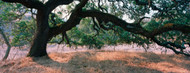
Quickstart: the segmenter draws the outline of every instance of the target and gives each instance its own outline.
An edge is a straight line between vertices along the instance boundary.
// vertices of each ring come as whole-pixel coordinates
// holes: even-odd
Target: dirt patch
[[[34,58],[26,57],[21,59],[2,61],[0,63],[0,71],[3,73],[143,73],[166,73],[170,72],[179,73],[190,73],[190,58],[184,56],[178,55],[164,55],[152,53],[123,52],[115,51],[116,52],[110,51],[89,51],[87,52],[83,52],[63,53],[51,53],[47,56],[39,58]]]

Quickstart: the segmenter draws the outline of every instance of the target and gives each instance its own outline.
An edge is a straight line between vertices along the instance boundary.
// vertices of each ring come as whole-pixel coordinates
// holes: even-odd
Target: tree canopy
[[[36,14],[35,18],[36,22],[36,32],[28,56],[32,56],[37,57],[47,55],[46,48],[48,42],[54,37],[62,33],[62,40],[66,39],[65,40],[68,44],[72,43],[79,44],[83,43],[83,45],[87,44],[91,44],[91,46],[100,47],[106,43],[106,44],[129,43],[131,42],[141,44],[154,42],[161,46],[163,46],[174,51],[177,54],[182,54],[190,57],[189,51],[185,51],[186,48],[190,46],[190,0],[78,0],[80,1],[72,0],[1,0],[10,3],[17,3],[21,4],[26,7],[31,9],[35,9],[37,10],[30,14]],[[61,7],[62,9],[66,8],[61,5],[67,5],[67,11],[68,9],[70,14],[68,18],[63,18],[57,14],[66,15],[61,11],[56,13],[55,8]],[[107,37],[107,39],[104,35],[105,30],[108,33],[106,34],[111,36]],[[17,25],[25,25],[25,22],[21,22]],[[83,38],[85,39],[80,40],[76,42],[76,39]],[[94,29],[91,32],[90,29]],[[130,20],[132,22],[127,22]],[[22,30],[27,30],[26,28]],[[112,37],[114,35],[118,36]],[[80,24],[80,26],[76,25]],[[188,46],[184,46],[187,44]],[[97,42],[90,42],[95,41]]]

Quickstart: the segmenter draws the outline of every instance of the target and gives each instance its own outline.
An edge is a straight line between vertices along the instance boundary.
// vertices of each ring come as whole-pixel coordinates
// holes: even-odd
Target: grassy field
[[[39,58],[33,58],[27,57],[19,59],[13,60],[1,61],[0,64],[0,72],[3,73],[190,73],[190,58],[184,56],[178,55],[167,55],[151,53],[144,53],[115,51],[85,51],[87,52],[82,52],[62,53],[51,53],[47,56]]]

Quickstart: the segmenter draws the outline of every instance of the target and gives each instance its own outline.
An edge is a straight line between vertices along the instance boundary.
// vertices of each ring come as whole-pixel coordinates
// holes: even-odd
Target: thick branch
[[[98,20],[99,20],[103,21],[107,23],[107,22],[111,22],[117,26],[119,26],[123,28],[125,30],[136,34],[140,34],[146,37],[150,38],[163,33],[166,32],[174,30],[180,31],[184,33],[190,33],[189,28],[190,30],[190,26],[186,25],[174,24],[169,24],[169,27],[167,23],[167,25],[162,27],[158,29],[156,29],[150,32],[141,27],[140,27],[136,25],[140,25],[141,24],[133,23],[128,23],[125,21],[113,15],[107,13],[99,12],[101,11],[90,10],[86,10],[88,11],[83,11],[79,13],[81,14],[75,14],[73,13],[70,18],[61,28],[59,27],[52,28],[52,34],[56,35],[62,32],[62,31],[66,31],[72,29],[70,28],[75,27],[78,23],[79,25],[79,23],[82,18],[89,17],[94,17]]]
[[[88,0],[82,0],[75,8],[72,13],[70,17],[67,22],[66,22],[63,24],[61,25],[63,26],[50,28],[49,39],[53,38],[52,37],[57,35],[61,33],[69,30],[76,26],[78,24],[79,24],[82,18],[78,16],[81,14],[78,14],[82,11],[82,7],[84,7]]]
[[[104,13],[99,11],[87,10],[89,11],[84,11],[80,14],[82,18],[83,16],[83,18],[86,17],[96,17],[97,19],[101,19],[103,21],[107,22],[111,22],[116,25],[121,27],[127,31],[137,34],[140,34],[144,36],[149,37],[149,38],[163,33],[169,31],[175,30],[180,31],[184,33],[190,33],[189,28],[190,30],[190,26],[186,25],[179,24],[175,24],[171,23],[172,24],[167,24],[164,26],[151,32],[147,31],[143,28],[136,25],[140,25],[141,24],[132,23],[128,23],[125,21],[113,15],[106,13]]]
[[[44,6],[45,5],[41,2],[37,0],[3,0],[1,1],[12,3],[19,3],[27,7],[28,8],[42,9]]]
[[[152,37],[153,36],[161,34],[164,32],[171,31],[171,30],[175,30],[180,31],[184,33],[190,33],[189,29],[190,31],[190,26],[188,25],[181,24],[167,23],[169,24],[165,24],[163,27],[153,30],[151,33]]]
[[[106,13],[104,13],[99,11],[91,10],[87,10],[89,11],[85,11],[81,12],[80,16],[81,14],[81,17],[85,18],[83,17],[95,17],[99,20],[101,20],[105,22],[105,23],[109,22],[113,22],[112,23],[125,29],[128,31],[130,31],[136,33],[140,33],[140,31],[136,31],[136,30],[141,29],[143,29],[135,25],[137,24],[135,23],[136,24],[132,23],[128,23],[125,21],[113,15]]]
[[[115,25],[120,27],[129,32],[135,33],[136,34],[140,34],[148,38],[150,38],[155,42],[160,45],[171,49],[176,53],[179,54],[183,54],[187,56],[189,56],[190,55],[183,52],[178,51],[174,48],[182,48],[182,49],[184,48],[180,46],[170,42],[164,43],[162,43],[156,39],[155,39],[151,37],[156,37],[154,36],[161,34],[165,32],[176,30],[176,31],[180,31],[184,33],[190,33],[189,28],[190,30],[190,26],[188,25],[177,24],[171,23],[166,24],[162,27],[154,30],[152,31],[148,31],[143,28],[144,27],[139,27],[140,23],[143,18],[139,20],[139,22],[137,23],[128,23],[125,21],[113,15],[106,13],[101,12],[96,10],[91,10],[81,11],[83,6],[85,5],[88,0],[83,0],[80,4],[76,6],[76,8],[71,15],[68,21],[60,27],[54,27],[50,29],[50,34],[49,38],[50,38],[56,35],[71,29],[76,26],[80,22],[82,18],[89,17],[96,18],[101,24],[101,22],[105,22],[106,23],[111,22]]]

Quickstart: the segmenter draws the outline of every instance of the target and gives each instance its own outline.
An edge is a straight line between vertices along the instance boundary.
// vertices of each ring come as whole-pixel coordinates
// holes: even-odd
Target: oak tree
[[[70,30],[80,23],[81,20],[87,17],[91,17],[94,24],[94,27],[106,30],[114,30],[111,28],[115,27],[119,27],[126,31],[136,34],[137,34],[141,35],[154,42],[161,46],[163,46],[172,50],[177,54],[182,54],[188,56],[190,56],[189,52],[185,52],[183,51],[187,48],[183,45],[186,44],[190,45],[189,41],[190,25],[190,20],[189,16],[190,12],[189,7],[190,0],[166,0],[168,1],[160,0],[107,0],[81,0],[77,1],[79,2],[71,12],[71,14],[67,21],[62,24],[58,26],[50,27],[48,20],[50,18],[49,14],[50,15],[54,9],[60,5],[68,5],[76,0],[47,0],[47,1],[43,3],[42,1],[36,0],[3,0],[1,1],[12,3],[19,3],[27,7],[28,8],[33,8],[37,10],[36,21],[36,26],[37,28],[28,56],[34,57],[38,57],[42,56],[47,55],[46,48],[48,41],[52,39],[54,37],[59,34],[63,34],[62,38],[63,37],[67,37],[66,31]],[[182,44],[175,44],[177,43],[171,41],[166,38],[164,40],[160,40],[158,36],[164,34],[168,32],[171,33],[170,31],[179,31],[181,35],[185,38],[185,37],[188,39],[179,39],[181,43]],[[114,11],[118,12],[122,12],[124,14],[129,15],[129,17],[135,20],[133,23],[126,22],[125,20],[115,14],[110,13],[110,10],[106,8],[105,3],[109,7],[115,7]],[[159,20],[152,23],[146,24],[140,21],[148,17],[144,17],[147,13],[151,13],[151,11],[157,11],[152,18],[156,20]],[[156,25],[160,25],[156,27],[151,29],[152,30],[146,29],[150,27],[145,25],[152,25],[150,24]],[[87,7],[84,6],[91,4],[91,6]]]

